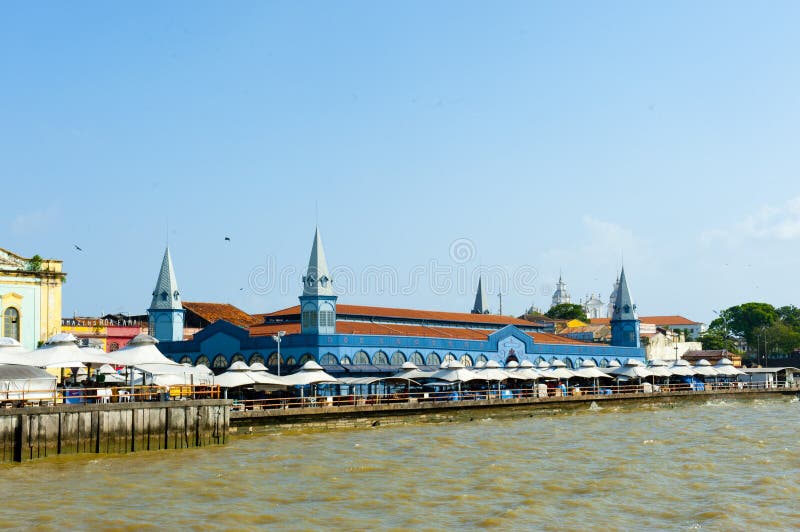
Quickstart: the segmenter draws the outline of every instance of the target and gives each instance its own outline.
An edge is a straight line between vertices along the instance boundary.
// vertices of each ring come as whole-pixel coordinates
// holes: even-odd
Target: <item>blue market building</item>
[[[254,315],[253,326],[237,326],[220,318],[184,340],[184,314],[169,250],[165,253],[148,315],[151,333],[160,341],[159,348],[165,355],[180,363],[205,364],[220,373],[237,361],[264,363],[273,372],[286,374],[312,359],[333,375],[384,375],[396,372],[404,362],[411,361],[421,368],[437,367],[444,361],[459,360],[467,367],[493,359],[503,365],[511,361],[537,363],[560,359],[570,368],[578,367],[587,358],[602,368],[614,360],[622,363],[628,358],[644,360],[645,354],[639,343],[639,322],[623,270],[617,291],[611,324],[612,344],[587,343],[554,334],[548,325],[506,316],[489,314],[485,306],[485,297],[480,281],[472,313],[445,312],[338,304],[318,228],[315,233],[299,305],[267,314]]]

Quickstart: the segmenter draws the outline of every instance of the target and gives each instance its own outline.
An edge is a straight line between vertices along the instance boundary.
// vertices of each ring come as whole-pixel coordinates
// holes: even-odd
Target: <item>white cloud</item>
[[[724,229],[716,228],[705,231],[701,234],[701,241],[705,243],[723,239],[729,243],[736,243],[745,239],[786,241],[800,238],[800,195],[785,202],[779,206],[764,206],[755,212],[748,214],[731,229]]]

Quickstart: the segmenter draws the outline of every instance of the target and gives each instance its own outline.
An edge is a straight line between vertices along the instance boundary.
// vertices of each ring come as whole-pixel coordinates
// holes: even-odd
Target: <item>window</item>
[[[440,357],[437,353],[433,352],[428,355],[426,361],[427,359],[427,365],[436,366],[440,365],[442,362]]]
[[[302,316],[302,329],[311,328],[316,328],[318,324],[317,323],[317,311],[303,311]]]
[[[323,355],[320,361],[320,364],[324,366],[326,365],[328,366],[335,365],[339,364],[336,358],[333,354],[329,353],[328,353],[324,355]]]
[[[542,362],[546,362],[546,361],[543,356],[538,356],[535,362],[535,363],[537,366],[541,364]]]
[[[482,354],[477,357],[476,363],[484,363],[488,362],[488,359],[486,355]]]
[[[382,351],[378,351],[373,355],[372,360],[373,364],[378,365],[388,365],[389,361],[388,357],[386,353]]]
[[[314,360],[314,356],[310,354],[306,353],[307,354],[302,355],[299,361],[299,364],[302,365],[306,363],[307,362],[312,361]]]
[[[599,364],[597,365],[602,368],[607,368],[609,365],[609,360],[606,358],[602,358],[604,359],[601,359]]]
[[[406,356],[401,351],[397,351],[392,354],[391,359],[391,365],[397,366],[401,366],[402,364],[406,362]]]
[[[575,368],[580,368],[584,361],[584,359],[580,357],[576,359],[574,365],[575,363]]]
[[[208,367],[210,367],[210,361],[208,357],[204,355],[200,355],[196,360],[195,362],[195,366],[199,366],[202,365]]]
[[[564,362],[568,370],[569,369],[575,369],[574,363],[572,359],[568,357],[564,359]]]
[[[335,327],[335,312],[328,310],[324,310],[320,312],[320,327]]]
[[[214,358],[213,365],[213,369],[226,369],[228,366],[228,362],[225,356],[221,354],[219,354]]]
[[[455,361],[456,359],[455,355],[452,353],[447,353],[444,358],[444,362],[448,362],[447,363]]]
[[[471,367],[475,364],[473,364],[473,360],[471,356],[467,354],[465,354],[460,358],[460,362],[466,367]]]
[[[179,361],[180,364],[187,364],[191,365],[192,361],[190,357],[186,355],[184,355]]]
[[[362,351],[359,351],[354,354],[353,359],[353,365],[367,365],[370,363],[369,358],[366,352]]]
[[[116,342],[112,342],[109,346],[108,352],[113,352],[119,349],[119,344]]]
[[[250,358],[249,363],[249,365],[252,365],[256,363],[265,364],[265,363],[264,359],[262,355],[258,353],[254,353]]]
[[[418,366],[425,365],[425,360],[421,353],[417,352],[413,352],[411,356],[410,361],[416,365]]]
[[[341,359],[341,365],[352,365],[352,362],[349,356],[343,356]]]
[[[239,361],[244,362],[245,360],[244,356],[242,354],[238,353],[235,353],[231,359],[231,363],[237,362]]]
[[[19,311],[13,307],[8,307],[3,314],[3,336],[15,339],[15,340],[20,341],[20,334]]]
[[[278,363],[278,356],[277,352],[275,352],[270,355],[268,359],[268,363],[267,365],[271,367],[277,367]],[[283,357],[281,357],[281,363],[285,362],[284,361]]]
[[[287,358],[285,364],[288,367],[292,367],[296,365],[297,365],[296,359],[292,357]]]

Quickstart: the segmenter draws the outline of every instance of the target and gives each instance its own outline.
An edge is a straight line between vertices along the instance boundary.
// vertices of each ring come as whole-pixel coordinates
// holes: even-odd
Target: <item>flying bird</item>
[[[227,236],[225,238],[224,236],[224,240],[227,242],[230,242],[231,240],[231,238]]]
[[[83,251],[82,248],[77,245],[74,245],[74,248],[79,251]]]

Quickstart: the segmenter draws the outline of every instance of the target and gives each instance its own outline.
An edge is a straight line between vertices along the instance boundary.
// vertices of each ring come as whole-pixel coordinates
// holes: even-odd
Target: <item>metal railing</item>
[[[294,408],[309,408],[374,405],[404,403],[493,400],[502,401],[521,399],[539,399],[544,401],[568,397],[606,397],[610,395],[629,396],[646,394],[653,395],[681,392],[736,391],[773,389],[800,389],[800,383],[779,381],[770,383],[725,382],[664,384],[652,384],[648,383],[629,385],[619,384],[594,386],[532,387],[508,389],[459,390],[455,389],[444,391],[420,391],[377,394],[322,395],[303,397],[291,397],[233,400],[233,411],[272,410]]]
[[[217,399],[221,397],[219,385],[174,385],[170,386],[138,385],[136,386],[88,388],[84,387],[47,389],[43,390],[27,389],[0,389],[0,404],[5,407],[24,406],[50,406],[58,404],[97,404],[154,401],[182,400],[193,399]]]

